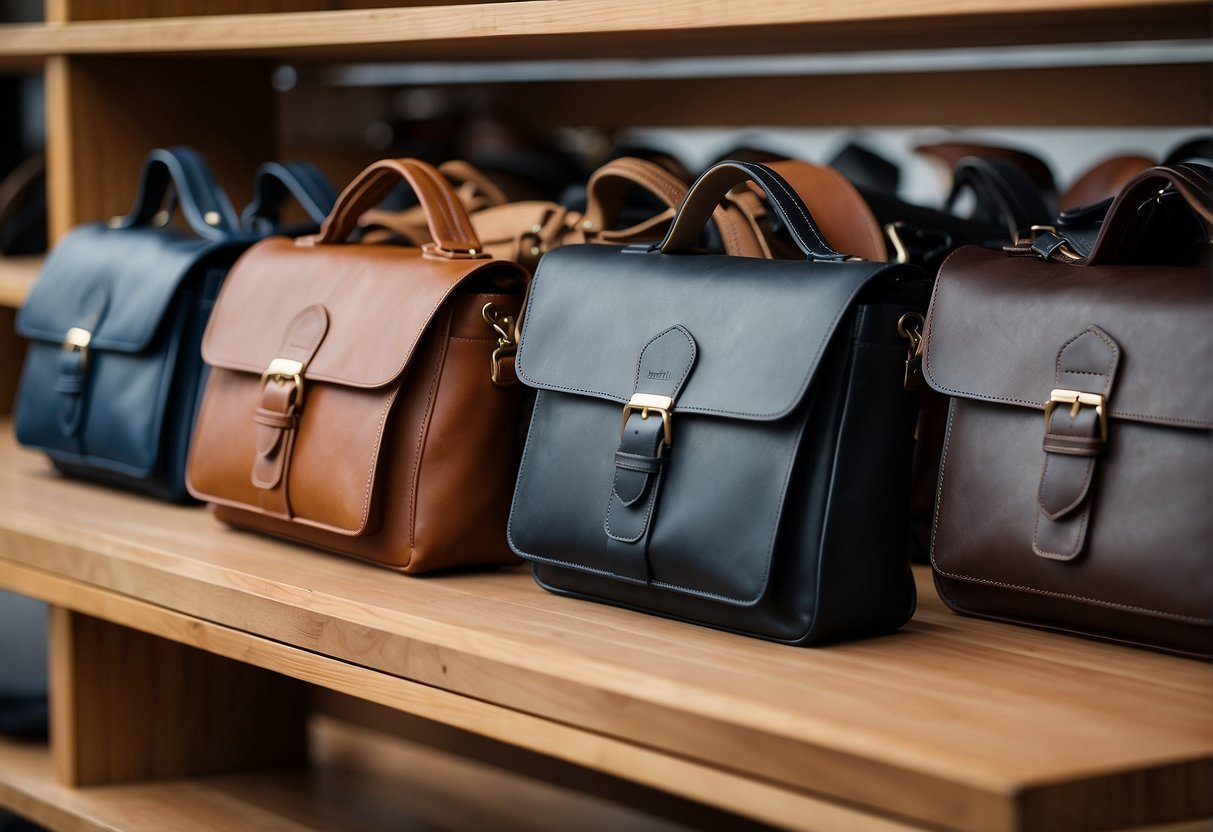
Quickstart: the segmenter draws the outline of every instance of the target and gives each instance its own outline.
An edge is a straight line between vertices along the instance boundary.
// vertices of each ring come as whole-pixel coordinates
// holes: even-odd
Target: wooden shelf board
[[[1206,784],[1213,773],[1213,722],[1207,718],[1213,675],[1208,664],[956,616],[944,609],[921,570],[919,612],[902,633],[818,650],[785,647],[543,593],[522,569],[413,579],[357,562],[221,527],[202,509],[167,506],[55,476],[40,456],[14,448],[7,429],[0,450],[0,586],[189,643],[624,777],[642,778],[681,794],[771,819],[755,807],[777,801],[776,816],[790,821],[808,805],[865,806],[884,815],[956,829],[1016,829],[1029,822],[1032,806],[1065,805],[1071,828],[1178,820],[1213,812]]]
[[[0,28],[0,55],[16,59],[61,54],[245,54],[283,58],[388,57],[400,60],[442,57],[458,59],[624,56],[628,55],[735,54],[1012,43],[1096,41],[1117,39],[1190,38],[1209,30],[1207,4],[1193,0],[919,0],[864,0],[850,4],[825,0],[769,0],[761,4],[683,0],[654,3],[644,0],[524,0],[516,2],[385,9],[232,15],[16,25]]]
[[[0,257],[0,307],[19,308],[23,303],[29,291],[42,269],[45,259],[43,255],[15,257]]]
[[[57,830],[155,832],[162,830],[272,829],[278,832],[321,832],[345,830],[441,829],[475,831],[494,828],[556,832],[572,828],[594,832],[633,829],[648,832],[677,832],[685,827],[600,798],[560,788],[482,763],[324,717],[314,718],[311,734],[312,762],[304,767],[76,789],[57,784],[49,750],[43,745],[0,739],[0,806]]]

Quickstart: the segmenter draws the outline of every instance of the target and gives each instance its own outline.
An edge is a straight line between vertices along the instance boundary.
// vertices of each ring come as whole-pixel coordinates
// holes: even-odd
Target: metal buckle
[[[64,350],[70,352],[79,352],[81,357],[81,371],[87,367],[89,346],[91,341],[91,331],[78,327],[71,327],[66,333],[62,345]]]
[[[492,384],[507,387],[509,383],[502,385],[501,365],[504,359],[515,355],[517,351],[517,343],[514,337],[515,318],[502,312],[490,301],[482,309],[482,316],[485,321],[493,330],[497,338],[496,348],[492,352],[490,362]]]
[[[901,221],[885,224],[883,229],[894,249],[894,257],[892,262],[900,264],[906,264],[910,261],[908,250],[901,236],[900,230],[907,225]]]
[[[669,396],[641,393],[635,393],[624,407],[621,428],[621,436],[626,427],[627,420],[633,411],[640,410],[643,419],[648,419],[650,411],[655,411],[661,414],[663,425],[664,442],[666,446],[672,446],[672,419],[671,412],[674,407],[674,400]]]
[[[304,384],[302,375],[304,367],[303,363],[299,361],[280,357],[273,360],[261,376],[261,386],[263,390],[270,381],[278,381],[293,380],[295,384],[295,389],[292,394],[291,405],[298,407],[302,400]]]
[[[1063,389],[1053,389],[1044,409],[1045,423],[1045,433],[1050,432],[1051,418],[1053,412],[1058,404],[1070,404],[1071,418],[1076,417],[1083,405],[1093,406],[1099,419],[1100,435],[1101,441],[1107,441],[1107,416],[1104,395]]]
[[[423,256],[435,257],[445,259],[457,260],[472,259],[490,259],[491,255],[482,250],[474,249],[446,249],[433,242],[426,242],[421,247]]]

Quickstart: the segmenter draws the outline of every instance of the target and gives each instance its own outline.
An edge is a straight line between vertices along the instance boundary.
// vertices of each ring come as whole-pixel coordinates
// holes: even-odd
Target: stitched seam
[[[621,537],[612,533],[610,527],[610,518],[612,509],[618,497],[613,488],[604,522],[604,529],[609,537],[618,541],[628,543],[636,543],[646,535],[660,482],[660,472],[652,475],[654,480],[650,485],[650,494],[646,507],[645,514],[638,533],[634,538]],[[618,498],[621,503],[622,498]]]
[[[781,178],[776,177],[771,180],[790,197],[793,205],[805,220],[807,227],[817,239],[823,248],[828,250],[832,248],[824,239],[808,214],[800,199],[791,192]],[[789,229],[805,247],[811,248],[793,225],[789,224]]]
[[[1085,530],[1090,514],[1089,508],[1081,514],[1074,545],[1069,552],[1054,552],[1044,549],[1039,545],[1038,536],[1042,511],[1037,510],[1032,539],[1033,550],[1039,554],[1050,559],[1060,559],[1069,560],[1076,556],[1080,550],[1085,539]]]
[[[1107,607],[1148,614],[1195,624],[1206,624],[1213,623],[1213,618],[1204,618],[1174,613],[1067,593],[1058,592],[957,574],[940,569],[939,573],[949,578],[996,587],[1028,592],[1041,595],[1085,602]]]
[[[1060,384],[1060,376],[1063,371],[1062,366],[1062,361],[1065,350],[1076,341],[1089,332],[1093,334],[1109,347],[1112,353],[1107,367],[1102,374],[1092,373],[1088,371],[1076,371],[1076,373],[1102,375],[1105,379],[1102,390],[1105,397],[1112,380],[1111,376],[1118,359],[1118,346],[1107,336],[1095,326],[1091,326],[1069,339],[1058,352],[1055,368],[1055,381]]]
[[[409,529],[410,549],[415,548],[415,530],[417,514],[417,503],[421,470],[421,464],[424,442],[432,416],[432,408],[446,356],[446,349],[439,350],[438,358],[434,365],[433,374],[421,422],[413,463],[414,473],[410,499],[410,518]],[[449,327],[449,317],[446,325]]]
[[[362,524],[364,529],[368,521],[373,483],[378,466],[379,455],[387,414],[399,391],[398,387],[388,398],[380,415],[377,427],[377,437],[371,453],[372,465],[369,471],[364,496],[364,502],[362,516]]]
[[[1043,492],[1050,458],[1046,455],[1045,465],[1041,475],[1040,485],[1037,492],[1038,505],[1040,509],[1046,511],[1050,519],[1059,518],[1071,511],[1081,503],[1087,494],[1094,469],[1095,461],[1089,458],[1086,464],[1086,470],[1079,491],[1079,496],[1066,506],[1057,512],[1052,512],[1045,508]]]
[[[810,368],[791,404],[782,410],[774,413],[760,413],[696,407],[682,407],[681,411],[772,420],[784,417],[792,411],[801,400],[815,372],[822,354],[830,338],[821,340],[810,364]],[[517,374],[533,388],[572,393],[579,393],[619,401],[618,397],[601,391],[578,388],[555,384],[543,386],[527,375],[520,361],[516,368]],[[831,334],[835,329],[839,321],[849,310],[862,286],[855,288],[840,307],[829,328]],[[531,305],[533,309],[537,297],[539,281],[537,273],[531,284]],[[523,324],[523,342],[531,316],[525,316]],[[1040,408],[1041,404],[1034,402],[1018,402]],[[949,391],[963,395],[963,391]],[[868,284],[866,279],[862,285]]]
[[[485,337],[474,337],[452,336],[448,336],[449,341],[467,342],[478,343],[493,342],[497,339]]]
[[[939,565],[936,555],[938,540],[941,527],[939,521],[943,509],[946,475],[946,465],[949,452],[954,420],[954,407],[949,407],[948,424],[940,464],[939,483],[936,496],[934,520],[930,548],[930,562],[932,567],[938,574],[954,579],[1062,598],[1081,601],[1103,606],[1150,614],[1198,624],[1213,623],[1213,618],[1201,618],[1128,605],[1085,596],[1061,593],[990,580],[948,571]],[[956,608],[960,608],[957,604],[951,604]]]

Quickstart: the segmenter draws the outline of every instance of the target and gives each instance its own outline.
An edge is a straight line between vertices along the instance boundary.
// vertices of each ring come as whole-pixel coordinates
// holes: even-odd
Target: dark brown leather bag
[[[192,444],[187,477],[191,494],[214,504],[219,519],[411,572],[514,561],[504,536],[516,462],[520,388],[513,374],[513,334],[527,276],[516,264],[488,258],[450,184],[432,167],[414,159],[375,162],[346,188],[315,238],[271,238],[255,245],[234,266],[218,300],[203,341],[203,357],[212,368]],[[362,213],[379,202],[402,178],[410,184],[424,209],[433,241],[420,248],[345,242]]]
[[[937,586],[943,599],[959,612],[1199,656],[1213,656],[1213,389],[1209,374],[1213,345],[1213,295],[1210,291],[1209,229],[1213,226],[1213,169],[1198,164],[1151,168],[1131,181],[1117,196],[1089,258],[1080,258],[1058,234],[1047,232],[1000,252],[968,247],[953,253],[939,273],[926,325],[925,377],[933,388],[951,398],[941,466],[931,556]]]

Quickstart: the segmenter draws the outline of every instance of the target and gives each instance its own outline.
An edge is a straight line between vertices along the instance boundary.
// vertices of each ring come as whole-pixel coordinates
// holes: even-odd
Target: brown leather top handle
[[[1205,225],[1207,231],[1213,228],[1213,167],[1202,164],[1190,163],[1153,167],[1139,174],[1122,189],[1109,209],[1092,250],[1085,262],[1089,265],[1105,265],[1119,262],[1124,248],[1137,224],[1142,221],[1143,209],[1152,201],[1167,198],[1183,199]]]
[[[432,165],[416,159],[383,159],[367,167],[343,190],[317,236],[311,239],[311,244],[321,245],[343,243],[356,227],[361,215],[378,204],[401,180],[407,181],[417,196],[425,215],[433,244],[425,248],[427,254],[454,258],[483,256],[483,248],[464,209],[451,185]]]

